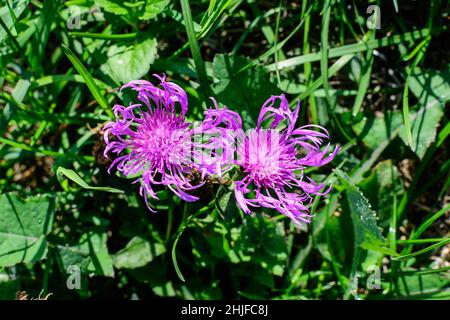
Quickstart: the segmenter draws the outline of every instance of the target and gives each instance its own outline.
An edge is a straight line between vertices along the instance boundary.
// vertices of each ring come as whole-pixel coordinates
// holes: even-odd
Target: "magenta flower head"
[[[196,128],[192,130],[192,124],[187,121],[185,116],[188,109],[188,101],[186,93],[181,87],[174,83],[165,81],[165,76],[154,75],[160,81],[160,85],[156,86],[145,80],[132,81],[121,88],[130,88],[137,92],[137,99],[141,102],[127,106],[115,105],[113,109],[116,120],[105,125],[104,137],[106,145],[104,156],[112,153],[117,155],[110,166],[108,172],[114,167],[125,176],[139,176],[135,182],[140,182],[140,193],[144,198],[149,210],[154,211],[148,204],[148,197],[158,199],[153,186],[160,185],[166,186],[182,199],[186,201],[194,201],[199,199],[188,192],[203,186],[206,175],[216,174],[222,172],[222,162],[214,158],[214,150],[223,143],[221,137],[231,123],[229,117],[235,114],[229,110],[218,108],[216,103],[214,109],[210,109],[205,112],[205,120]],[[207,132],[207,138],[195,139],[195,136]]]
[[[318,184],[304,174],[304,168],[323,166],[331,161],[339,150],[338,146],[330,153],[330,144],[321,148],[324,139],[329,139],[328,132],[323,128],[314,124],[296,128],[296,122],[298,118],[300,103],[294,111],[290,110],[289,105],[284,95],[272,96],[264,104],[261,109],[256,128],[237,138],[237,163],[242,168],[243,176],[240,180],[236,181],[235,196],[239,207],[246,213],[251,213],[251,207],[262,207],[274,209],[291,219],[297,225],[310,222],[309,207],[314,195],[322,195],[328,193],[331,187],[323,192],[324,183]]]

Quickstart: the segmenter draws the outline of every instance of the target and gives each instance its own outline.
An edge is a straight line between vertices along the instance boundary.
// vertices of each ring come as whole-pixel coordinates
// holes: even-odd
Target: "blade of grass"
[[[409,120],[409,96],[408,77],[405,82],[403,93],[402,102],[402,112],[404,121],[404,125],[407,136],[407,140],[409,145],[412,149],[414,149],[411,130]]]
[[[374,60],[373,50],[368,50],[366,56],[364,60],[364,65],[362,73],[358,83],[358,92],[356,96],[352,110],[352,115],[355,116],[359,113],[370,83],[371,76],[372,72],[372,68]],[[369,31],[368,37],[373,39],[375,37],[375,33]]]
[[[13,45],[17,52],[27,61],[29,59],[25,56],[24,51],[25,50],[22,50],[21,46],[14,35],[11,33],[9,29],[6,25],[1,17],[0,18],[0,25],[5,31],[8,37],[10,38]]]
[[[219,18],[225,10],[232,2],[231,0],[224,0],[226,1],[221,1],[219,6],[209,15],[210,11],[209,9],[203,17],[201,22],[201,31],[198,33],[196,33],[196,40],[200,40],[207,36]],[[183,45],[173,54],[167,60],[172,60],[176,58],[187,49],[190,45],[190,41],[189,41]],[[237,1],[235,8],[239,5],[241,1]],[[215,3],[211,1],[210,6]],[[187,27],[186,26],[186,22],[182,23]],[[195,27],[195,22],[194,25]]]
[[[211,96],[211,88],[210,88],[206,72],[206,70],[201,54],[199,46],[196,35],[194,30],[194,26],[190,8],[189,1],[187,0],[180,0],[188,38],[189,44],[199,78],[202,92],[203,92],[205,101]]]
[[[63,44],[61,44],[63,50],[66,55],[72,63],[77,71],[83,78],[86,84],[96,100],[100,106],[110,118],[114,119],[114,115],[102,93],[100,91],[93,78],[81,62],[76,56],[68,47]]]
[[[310,51],[310,41],[309,37],[310,23],[311,19],[310,15],[306,16],[305,15],[308,1],[302,1],[302,11],[301,15],[302,19],[305,17],[305,23],[304,27],[303,38],[303,54],[308,54]],[[318,124],[318,116],[315,97],[312,94],[308,99],[309,105],[309,109],[311,116],[313,124]],[[304,68],[304,75],[306,79],[306,86],[310,86],[313,80],[312,75],[312,67],[311,63],[305,63]]]
[[[450,243],[450,238],[448,238],[446,239],[441,241],[437,243],[418,251],[408,254],[397,257],[392,257],[391,259],[394,261],[398,261],[407,260],[413,257],[423,254],[432,250],[436,248],[438,248],[447,244]]]
[[[30,81],[27,79],[19,79],[16,84],[10,97],[7,98],[8,102],[4,107],[1,114],[0,119],[0,135],[2,135],[6,130],[9,123],[12,119],[14,114],[16,113],[16,109],[20,107],[20,105],[27,94],[29,90],[30,86]]]
[[[23,143],[18,142],[2,137],[0,137],[0,142],[23,150],[28,151],[35,153],[39,155],[42,155],[54,157],[68,157],[69,155],[65,153],[55,152],[57,151],[48,150],[41,148],[37,148],[29,146]],[[88,162],[91,162],[95,160],[93,156],[77,156],[77,158],[82,159]]]
[[[279,12],[282,9],[278,7],[277,8],[273,8],[267,11],[263,14],[257,16],[250,24],[245,30],[236,42],[231,52],[231,54],[237,54],[238,51],[242,45],[247,36],[256,28],[261,21],[269,17],[274,14]]]
[[[41,10],[36,27],[37,31],[34,35],[32,41],[33,50],[32,54],[29,54],[29,60],[32,66],[34,73],[43,74],[43,66],[45,62],[45,58],[46,49],[50,34],[53,23],[58,16],[57,12],[59,7],[61,3],[61,0],[56,0],[54,1],[45,1]]]
[[[61,167],[58,167],[56,171],[56,175],[58,180],[63,187],[67,192],[67,180],[64,179],[64,177],[74,182],[78,185],[85,189],[97,191],[101,191],[113,193],[125,193],[123,192],[125,191],[110,187],[96,187],[92,186],[87,183],[74,171],[73,170]]]
[[[312,10],[312,6],[310,6],[298,25],[289,33],[289,35],[275,46],[273,46],[268,50],[256,58],[252,59],[253,60],[239,70],[239,72],[242,72],[252,67],[257,65],[262,61],[269,57],[279,50],[281,50],[286,43],[299,31],[305,22],[306,18],[310,15]],[[276,71],[276,68],[274,68],[274,69],[270,71]]]
[[[276,20],[275,32],[274,39],[274,46],[277,46],[279,34],[280,22],[283,0],[280,0],[278,8],[280,9],[278,12]],[[281,79],[279,70],[277,67],[276,71],[276,75],[279,88],[281,85]],[[280,51],[275,51],[274,55],[274,59],[276,63],[279,61],[279,54],[284,52]],[[283,60],[285,57],[283,53],[283,55]]]
[[[379,48],[402,43],[406,41],[416,40],[430,35],[430,30],[426,28],[420,30],[406,33],[400,35],[390,36],[379,39],[360,42],[339,47],[331,48],[328,53],[328,59],[337,58],[346,55]],[[320,61],[322,54],[320,51],[291,58],[278,62],[276,67],[274,62],[264,67],[269,71],[274,71],[278,67],[281,71],[281,69],[294,67],[309,62]]]
[[[48,85],[59,82],[73,81],[74,82],[81,83],[85,83],[84,79],[81,75],[77,74],[73,75],[69,74],[57,74],[55,75],[50,75],[44,76],[35,80],[31,85],[31,89],[36,89],[36,88]],[[98,88],[101,89],[105,90],[106,89],[110,87],[105,83],[100,80],[93,78]]]
[[[412,234],[409,240],[416,240],[430,225],[438,219],[445,214],[449,212],[450,208],[450,203],[430,217],[420,225],[418,229]]]
[[[301,101],[312,94],[313,92],[323,85],[323,81],[324,81],[323,77],[320,77],[315,81],[303,92],[295,99],[292,100],[291,104],[294,105],[296,104],[298,99]],[[343,56],[336,61],[329,69],[327,73],[329,77],[333,76],[335,74],[347,64],[354,56],[352,53],[351,55],[347,55]]]
[[[138,35],[138,33],[118,34],[106,34],[100,33],[80,32],[68,32],[69,36],[76,37],[80,37],[94,39],[108,40],[119,41],[131,41],[136,39]]]
[[[182,231],[184,231],[184,227],[177,235],[174,241],[172,248],[171,255],[173,264],[177,275],[181,281],[185,282],[185,279],[181,272],[180,268],[179,268],[176,256],[176,248],[179,240],[182,234]]]
[[[331,107],[330,96],[330,88],[328,80],[329,79],[328,70],[328,61],[329,45],[328,41],[329,33],[329,28],[331,12],[331,0],[326,0],[324,5],[322,21],[321,30],[321,49],[320,68],[322,81],[322,85],[324,89],[326,97],[325,101],[328,109]]]
[[[412,72],[417,66],[424,57],[427,47],[431,40],[431,36],[428,36],[405,58],[410,59],[415,55],[415,58],[411,66],[412,67],[407,68],[407,74],[406,78],[403,92],[402,107],[402,111],[404,122],[405,129],[409,146],[413,149],[416,149],[412,138],[412,134],[410,125],[409,120],[409,88],[408,84]]]
[[[416,244],[435,243],[444,240],[444,238],[427,238],[425,239],[420,239],[410,240],[412,239],[406,240],[397,240],[397,244],[406,244],[404,245]]]

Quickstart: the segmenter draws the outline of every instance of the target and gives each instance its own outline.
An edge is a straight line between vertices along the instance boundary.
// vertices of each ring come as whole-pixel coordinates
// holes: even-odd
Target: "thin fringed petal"
[[[231,110],[226,107],[220,108],[214,98],[211,98],[214,104],[214,108],[210,108],[204,112],[205,118],[198,126],[193,129],[194,135],[202,138],[193,140],[201,142],[199,143],[194,143],[194,156],[200,168],[201,172],[220,176],[234,165],[235,144],[236,136],[242,129],[242,120],[238,113]]]
[[[277,96],[272,96],[262,105],[257,124],[257,128],[263,128],[265,122],[267,122],[270,129],[276,129],[283,123],[285,123],[287,132],[290,133],[297,120],[300,105],[298,104],[297,108],[292,112],[286,99],[284,94]],[[275,106],[279,103],[278,107]]]
[[[181,87],[174,83],[166,81],[165,75],[153,75],[160,80],[160,87],[154,86],[151,82],[144,80],[138,80],[132,81],[122,87],[122,89],[129,88],[137,92],[138,96],[137,96],[140,101],[144,102],[147,107],[150,108],[152,104],[163,107],[170,112],[176,112],[175,107],[177,102],[180,106],[180,115],[184,116],[188,109],[188,105],[187,94]]]
[[[290,111],[289,104],[284,95],[279,96],[271,96],[262,106],[256,129],[250,130],[239,142],[237,148],[238,159],[236,163],[241,166],[244,176],[241,180],[236,181],[235,198],[240,208],[246,213],[251,213],[250,207],[263,207],[276,210],[290,219],[297,225],[310,222],[312,217],[309,210],[313,197],[323,195],[329,192],[329,188],[324,191],[325,183],[317,183],[304,174],[304,169],[308,167],[319,167],[330,163],[340,149],[336,146],[332,152],[330,144],[323,147],[323,141],[329,139],[329,134],[325,128],[315,125],[308,125],[297,128],[295,127],[299,112],[300,102],[294,111]]]

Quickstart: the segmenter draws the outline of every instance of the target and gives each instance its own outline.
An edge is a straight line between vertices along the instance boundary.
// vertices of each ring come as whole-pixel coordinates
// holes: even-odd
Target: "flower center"
[[[156,109],[148,113],[144,113],[139,122],[139,127],[136,131],[136,136],[133,140],[133,150],[137,153],[145,155],[146,160],[163,164],[164,162],[175,163],[181,163],[189,150],[190,146],[189,124],[181,117],[161,109]]]
[[[261,185],[267,185],[282,182],[286,173],[286,169],[293,156],[295,160],[295,149],[287,147],[280,133],[274,130],[257,129],[259,130],[254,130],[249,133],[245,142],[240,149],[239,155],[241,163],[245,171],[256,184]]]

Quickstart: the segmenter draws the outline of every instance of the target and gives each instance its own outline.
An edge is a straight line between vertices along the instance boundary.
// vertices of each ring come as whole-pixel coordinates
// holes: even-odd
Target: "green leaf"
[[[402,277],[398,287],[399,293],[402,296],[411,299],[442,299],[450,297],[450,291],[449,287],[450,283],[450,279],[448,275],[440,274],[422,274],[417,275],[413,275],[407,276]]]
[[[151,19],[155,17],[165,9],[169,2],[169,0],[151,0],[141,1],[133,3],[129,2],[125,2],[120,0],[97,0],[96,3],[98,5],[106,11],[118,15],[128,15],[133,18],[135,17],[141,20],[147,20]]]
[[[216,207],[224,219],[228,222],[232,220],[237,211],[236,203],[234,201],[233,193],[229,191],[226,191],[226,192],[216,199]]]
[[[70,266],[79,266],[81,273],[87,273],[88,267],[91,262],[90,252],[88,247],[81,244],[80,244],[70,246],[66,245],[57,245],[56,248],[57,261],[62,273],[66,273]]]
[[[420,68],[415,68],[413,73],[411,75],[409,82],[409,88],[418,100],[419,105],[430,107],[437,103],[442,104],[450,99],[450,66],[445,70],[441,71],[435,70],[423,70]]]
[[[197,73],[200,81],[200,85],[202,90],[204,94],[204,98],[206,101],[208,97],[211,96],[211,91],[208,80],[206,72],[205,66],[200,50],[199,44],[197,40],[196,34],[194,30],[194,25],[190,7],[188,0],[182,0],[180,1],[185,24],[186,30],[191,51],[192,57],[193,57]]]
[[[277,222],[261,216],[255,217],[245,217],[241,228],[232,233],[232,238],[235,243],[233,249],[229,251],[229,257],[232,263],[236,263],[247,262],[251,261],[261,266],[270,273],[277,276],[282,276],[286,265],[287,255],[284,224],[281,222]]]
[[[130,81],[139,79],[148,73],[150,69],[150,65],[154,62],[157,51],[157,41],[154,39],[148,39],[137,44],[131,45],[122,44],[122,45],[115,44],[110,46],[107,53],[108,58],[105,64],[101,65],[101,70],[110,76],[115,81],[119,83],[126,83]]]
[[[165,9],[169,2],[169,0],[146,0],[145,3],[144,11],[142,13],[139,17],[140,20],[149,20],[154,18],[155,17]]]
[[[58,257],[58,261],[63,272],[66,272],[68,267],[74,265],[79,266],[81,271],[85,273],[92,273],[101,276],[114,277],[114,272],[112,259],[107,250],[107,233],[89,232],[82,235],[81,236],[77,245],[69,246],[64,246],[58,245],[56,246]]]
[[[9,11],[9,10],[8,6],[2,6],[0,9],[0,19],[2,19],[4,23],[7,27],[9,30],[14,24],[14,20]],[[21,15],[27,8],[29,3],[29,0],[20,0],[15,2],[13,6],[13,10],[14,14],[16,17]],[[0,43],[4,44],[3,43],[7,36],[8,38],[8,33],[2,28],[0,28]]]
[[[215,56],[213,63],[213,68],[214,78],[218,79],[213,86],[213,90],[217,97],[218,101],[228,106],[229,108],[240,112],[245,125],[249,128],[254,126],[254,119],[256,119],[263,103],[272,95],[279,94],[280,90],[270,80],[269,76],[262,67],[258,66],[239,72],[237,72],[248,64],[251,60],[238,56],[232,56],[219,54]]]
[[[113,255],[113,262],[115,267],[119,269],[125,268],[126,269],[133,269],[145,266],[149,263],[156,257],[166,252],[165,246],[159,243],[152,243],[145,239],[138,236],[133,237],[125,248]]]
[[[45,257],[47,252],[47,243],[46,236],[50,231],[54,216],[55,210],[54,198],[47,196],[42,196],[31,197],[24,200],[14,194],[8,193],[0,196],[0,237],[0,266],[11,266],[21,262],[26,263],[35,262]]]
[[[353,115],[356,116],[360,110],[368,89],[371,81],[372,69],[374,60],[374,56],[372,51],[368,51],[365,58],[363,60],[362,73],[359,79],[358,84],[358,92],[353,105],[352,112]],[[372,35],[373,39],[375,36],[373,33]]]
[[[426,28],[402,34],[392,35],[383,38],[364,41],[336,47],[329,49],[328,58],[336,58],[354,54],[360,52],[398,44],[407,41],[415,40],[423,38],[430,34],[430,30]],[[323,54],[319,51],[298,56],[286,59],[277,63],[273,63],[265,67],[270,71],[273,71],[277,69],[290,68],[309,62],[320,61]]]
[[[371,205],[358,188],[349,184],[346,191],[347,198],[353,223],[355,238],[355,247],[359,247],[367,249],[371,249],[377,251],[384,250],[381,248],[387,244],[381,233],[381,229],[377,225],[377,214],[371,209]]]
[[[32,51],[28,54],[30,62],[35,72],[37,71],[42,72],[43,61],[44,57],[45,51],[51,30],[52,23],[58,18],[58,9],[61,3],[61,0],[57,0],[53,1],[45,1],[43,4],[42,10],[38,18],[38,24],[37,22],[39,32],[34,33],[34,36],[32,40]]]
[[[444,115],[443,106],[437,104],[425,111],[419,114],[413,112],[413,116],[416,115],[415,119],[412,123],[411,129],[412,127],[411,133],[413,141],[413,151],[420,157],[418,158],[423,158],[427,150],[431,143],[435,141],[437,128],[440,121],[443,115]],[[408,138],[406,130],[402,130],[399,135],[402,140],[408,145]]]
[[[2,111],[0,114],[0,134],[2,134],[6,129],[10,120],[11,120],[14,114],[18,104],[22,102],[29,90],[31,84],[28,79],[20,79],[15,86],[11,96],[13,99],[8,103],[4,106]]]
[[[77,57],[68,47],[63,44],[61,44],[62,49],[80,75],[82,76],[85,82],[95,99],[103,110],[107,113],[106,114],[112,118],[114,118],[114,115],[109,106],[107,101],[103,95],[100,91],[94,79],[91,74],[87,70],[82,63]]]
[[[129,11],[127,7],[123,5],[123,1],[105,0],[97,0],[96,3],[98,5],[103,9],[108,12],[111,13],[118,15],[124,15],[128,14]]]
[[[66,178],[69,179],[77,184],[83,188],[86,189],[98,191],[102,191],[114,193],[124,193],[124,191],[117,189],[109,187],[95,187],[91,186],[84,181],[77,173],[70,169],[67,169],[59,166],[56,172],[57,178],[60,183],[65,190],[69,190]]]
[[[406,145],[409,145],[407,135],[403,121],[401,112],[393,111],[375,115],[376,116],[368,115],[358,123],[353,126],[355,133],[361,137],[363,141],[369,148],[374,149],[378,148],[381,142],[389,142],[398,135]],[[436,100],[431,101],[427,98],[428,103],[415,111],[409,110],[409,118],[412,130],[411,130],[414,148],[414,152],[421,158],[424,156],[426,151],[436,137],[436,131],[439,123],[443,115],[443,105],[442,101]]]
[[[360,186],[364,194],[372,205],[374,210],[378,213],[379,219],[379,225],[384,228],[388,227],[392,215],[393,205],[393,195],[396,194],[399,198],[403,190],[403,184],[397,168],[390,159],[378,163],[371,171],[371,175],[362,181]]]
[[[80,241],[86,240],[84,246],[87,246],[89,249],[90,258],[90,262],[88,266],[88,271],[93,272],[97,275],[105,276],[109,277],[113,277],[114,275],[113,263],[112,258],[108,252],[107,243],[107,233],[90,233],[83,235]]]
[[[172,260],[173,265],[177,275],[181,281],[185,282],[185,279],[181,272],[180,268],[179,267],[176,255],[176,248],[179,240],[181,236],[182,232],[180,232],[176,237],[172,246],[171,254]]]
[[[407,260],[419,255],[426,253],[430,251],[441,247],[446,245],[446,244],[450,243],[450,238],[444,238],[444,240],[442,240],[425,248],[415,252],[399,256],[395,257],[392,258],[393,261]]]
[[[423,71],[417,67],[408,79],[409,87],[418,100],[419,110],[423,110],[421,113],[415,116],[411,127],[411,131],[413,143],[413,151],[422,159],[426,151],[436,137],[436,131],[439,123],[444,113],[445,102],[450,101],[450,70],[446,70],[441,72],[437,71]],[[402,131],[399,136],[407,143],[407,136],[406,132]]]

